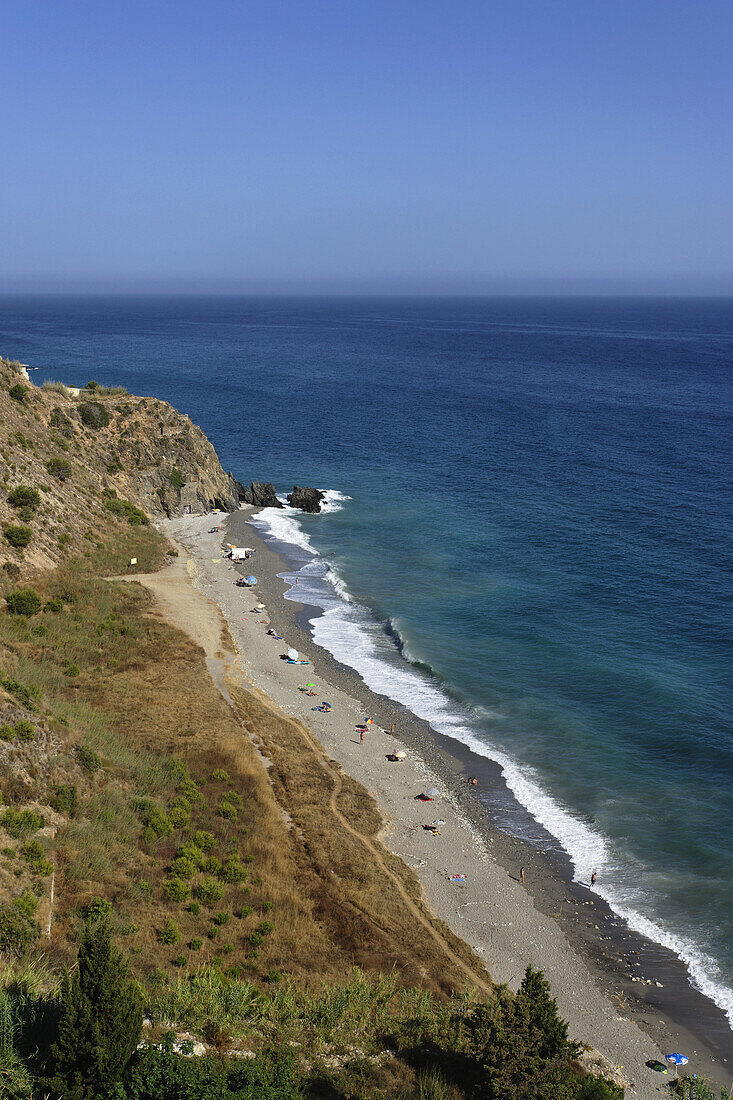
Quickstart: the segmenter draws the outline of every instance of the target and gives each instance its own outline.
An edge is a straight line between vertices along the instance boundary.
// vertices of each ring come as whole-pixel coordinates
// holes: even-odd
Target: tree
[[[55,1074],[50,1084],[68,1100],[93,1100],[121,1078],[139,1043],[142,1029],[142,1006],[139,991],[129,977],[126,959],[112,944],[110,924],[107,919],[87,921],[74,975],[65,972],[62,985],[57,1039],[51,1050]]]
[[[578,1053],[578,1047],[567,1039],[568,1024],[559,1017],[555,1000],[550,995],[549,986],[542,973],[528,966],[519,990],[513,998],[506,989],[500,990],[494,1012],[484,1012],[473,1026],[474,1042],[486,1088],[486,1096],[492,1100],[566,1100],[577,1095],[577,1082],[569,1073],[569,1061]]]

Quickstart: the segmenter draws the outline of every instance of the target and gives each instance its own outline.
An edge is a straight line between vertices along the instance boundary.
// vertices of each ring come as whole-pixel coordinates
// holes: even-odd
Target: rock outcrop
[[[242,489],[240,498],[243,503],[260,507],[274,507],[281,508],[284,506],[277,497],[273,483],[263,483],[252,481],[249,487]]]
[[[325,499],[325,494],[319,489],[294,486],[293,492],[287,495],[287,499],[291,507],[297,508],[309,513],[319,513],[321,510],[321,502]]]
[[[128,503],[153,517],[205,513],[215,509],[234,511],[246,491],[232,475],[224,471],[213,446],[201,429],[167,403],[154,398],[138,398],[121,391],[92,386],[76,391],[57,385],[35,387],[16,363],[0,359],[0,421],[4,429],[0,447],[0,531],[23,524],[28,543],[14,545],[0,538],[0,564],[15,574],[49,567],[90,545],[83,533],[104,516],[109,521],[110,502],[116,499],[120,509]],[[38,499],[30,505],[9,499],[16,486],[35,492]]]

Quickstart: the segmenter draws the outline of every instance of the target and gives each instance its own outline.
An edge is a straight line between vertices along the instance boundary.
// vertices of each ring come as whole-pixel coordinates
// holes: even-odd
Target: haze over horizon
[[[5,164],[0,201],[1,292],[328,294],[733,294],[732,8],[718,0],[703,5],[647,0],[608,7],[569,2],[551,6],[534,0],[502,5],[396,2],[235,3],[228,0],[106,4],[77,0],[58,5],[10,0],[0,10],[5,69],[0,131]]]

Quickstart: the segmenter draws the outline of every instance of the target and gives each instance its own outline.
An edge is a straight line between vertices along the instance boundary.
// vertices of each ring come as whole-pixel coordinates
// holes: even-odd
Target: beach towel
[[[463,884],[467,883],[467,874],[455,874],[449,876],[449,881],[453,884]]]

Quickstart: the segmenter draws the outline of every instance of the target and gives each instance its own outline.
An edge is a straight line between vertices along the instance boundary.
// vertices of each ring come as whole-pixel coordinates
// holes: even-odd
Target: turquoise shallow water
[[[299,584],[326,612],[315,624],[316,637],[378,687],[504,764],[509,785],[570,852],[580,879],[597,869],[601,891],[640,928],[678,950],[690,964],[695,980],[733,1015],[733,742],[730,673],[730,434],[733,303],[716,301],[285,301],[220,299],[8,300],[0,301],[0,352],[40,367],[39,376],[85,382],[89,377],[165,397],[199,422],[237,477],[273,479],[283,491],[296,482],[340,491],[322,517],[264,516],[269,533],[313,549]],[[406,660],[394,660],[396,639]]]

